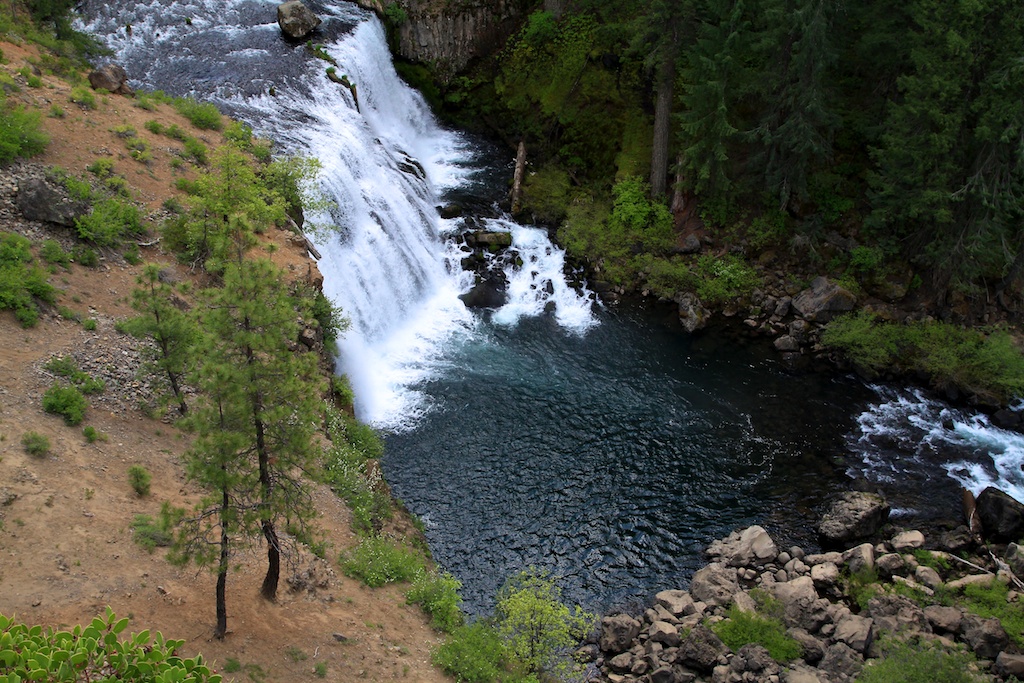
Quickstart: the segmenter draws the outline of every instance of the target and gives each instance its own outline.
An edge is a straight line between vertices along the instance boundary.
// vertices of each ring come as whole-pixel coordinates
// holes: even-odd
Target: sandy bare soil
[[[447,680],[430,662],[430,650],[439,640],[418,607],[406,605],[402,586],[370,590],[338,571],[337,554],[354,543],[347,510],[328,489],[317,490],[320,524],[331,547],[326,563],[307,555],[293,559],[282,578],[299,571],[312,578],[295,592],[283,580],[278,603],[270,605],[257,596],[266,557],[259,548],[238,554],[228,581],[229,634],[224,641],[214,640],[214,580],[209,571],[170,566],[161,548],[150,554],[133,541],[130,523],[136,514],[156,515],[165,500],[183,506],[197,499],[199,491],[186,480],[179,457],[188,446],[188,436],[140,407],[147,397],[146,383],[133,377],[140,360],[137,341],[114,330],[116,321],[131,314],[130,295],[141,266],[128,265],[117,253],[108,253],[98,268],[57,269],[50,281],[61,290],[57,307],[44,313],[36,327],[22,330],[9,311],[0,314],[0,613],[51,627],[86,622],[110,605],[119,616],[131,616],[130,631],[157,630],[172,638],[185,638],[187,654],[202,652],[221,672],[230,659],[242,666],[225,679],[266,681],[318,680],[313,667],[326,663],[326,680]],[[8,97],[41,109],[52,144],[33,163],[61,167],[80,176],[97,158],[113,158],[115,171],[126,178],[136,201],[155,212],[174,192],[173,181],[182,172],[171,167],[181,143],[145,131],[146,120],[178,124],[209,144],[217,145],[220,134],[195,130],[168,105],[153,113],[134,106],[128,97],[101,95],[97,111],[85,110],[69,101],[70,86],[53,76],[43,76],[43,88],[28,88],[17,71],[36,55],[29,47],[0,43],[7,61],[2,67],[23,86]],[[109,383],[105,392],[92,397],[84,422],[75,428],[42,411],[41,396],[55,380],[42,365],[54,355],[70,355]],[[20,169],[0,168],[0,230],[21,232],[38,244],[45,238],[72,243],[65,229],[20,220],[12,202]],[[303,249],[283,232],[267,236],[279,245],[273,259],[301,277],[316,269]],[[124,141],[111,130],[128,124],[153,149],[153,161],[144,165],[129,157]],[[140,498],[129,485],[127,470],[133,463],[146,467],[153,475],[151,494]],[[53,448],[45,458],[27,454],[20,441],[29,430],[48,436]],[[179,278],[196,277],[156,246],[142,249],[142,259],[175,269]],[[93,332],[57,313],[60,306],[98,322]],[[88,424],[106,437],[89,444],[81,429]],[[54,104],[65,110],[64,118],[46,117]]]

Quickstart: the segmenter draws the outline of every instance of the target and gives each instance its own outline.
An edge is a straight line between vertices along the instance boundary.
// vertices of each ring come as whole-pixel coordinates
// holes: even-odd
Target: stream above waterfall
[[[424,521],[426,538],[439,565],[461,579],[468,612],[485,613],[506,577],[531,565],[559,575],[567,597],[593,610],[633,604],[664,588],[685,586],[707,543],[739,526],[760,522],[783,543],[815,544],[812,526],[826,498],[857,480],[888,495],[900,524],[915,525],[958,516],[960,484],[976,490],[991,482],[1012,493],[1024,493],[1024,438],[992,428],[983,417],[954,409],[922,392],[865,384],[852,377],[788,372],[771,348],[740,341],[722,326],[694,336],[682,333],[672,312],[656,305],[603,306],[590,291],[567,284],[563,253],[540,228],[516,224],[491,206],[509,172],[480,141],[438,125],[423,100],[394,74],[380,22],[351,3],[311,3],[325,21],[315,39],[359,88],[360,106],[325,74],[326,64],[305,47],[283,41],[274,18],[275,4],[254,0],[145,0],[117,3],[85,0],[86,29],[106,40],[137,86],[210,100],[276,143],[277,153],[313,155],[323,164],[322,188],[334,207],[308,218],[326,228],[315,234],[326,294],[342,307],[352,326],[341,344],[338,368],[353,381],[358,416],[381,429],[385,437],[384,472],[396,496]],[[523,266],[508,271],[510,301],[497,310],[469,311],[460,300],[474,278],[459,266],[466,253],[457,235],[471,226],[509,232]],[[454,198],[472,214],[445,221],[435,208]]]

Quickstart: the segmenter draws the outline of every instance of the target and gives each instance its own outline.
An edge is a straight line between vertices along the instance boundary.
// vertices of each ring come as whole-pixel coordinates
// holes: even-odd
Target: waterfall
[[[358,89],[358,110],[351,91],[327,78],[326,63],[304,47],[284,42],[274,20],[274,4],[249,0],[148,0],[123,8],[87,0],[85,29],[105,37],[138,86],[211,100],[278,144],[277,152],[315,157],[322,163],[322,188],[334,206],[307,219],[322,228],[311,234],[320,252],[325,294],[339,305],[352,325],[340,344],[339,370],[351,379],[360,418],[394,430],[413,425],[431,407],[416,387],[444,367],[447,348],[473,336],[480,321],[457,298],[472,286],[472,275],[461,270],[462,249],[448,237],[463,228],[461,220],[443,221],[436,208],[443,193],[470,182],[476,154],[464,136],[438,126],[422,97],[400,80],[393,67],[381,23],[371,14],[348,3],[323,7],[316,41]],[[509,272],[511,302],[496,316],[511,325],[522,315],[541,315],[548,300],[554,303],[559,323],[579,333],[595,323],[590,308],[593,296],[570,289],[562,276],[563,255],[542,232],[502,220],[494,229],[513,231],[517,248],[525,250],[525,273]]]

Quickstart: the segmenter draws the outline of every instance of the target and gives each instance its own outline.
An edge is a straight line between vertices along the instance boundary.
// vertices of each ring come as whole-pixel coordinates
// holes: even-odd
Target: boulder
[[[987,586],[996,580],[996,575],[990,573],[986,574],[976,574],[966,575],[958,579],[947,582],[947,588],[951,590],[958,591],[965,589],[968,586]]]
[[[788,671],[786,671],[782,680],[786,683],[826,683],[826,679],[822,678],[819,671],[813,668],[806,666],[797,664],[792,666]]]
[[[684,238],[683,242],[678,251],[681,254],[695,254],[700,252],[702,248],[700,240],[696,235],[690,234]]]
[[[674,670],[668,666],[660,666],[650,673],[650,677],[651,683],[677,683],[677,679]]]
[[[320,18],[308,8],[300,0],[291,0],[277,6],[277,20],[281,30],[287,37],[296,40],[304,39],[322,23]]]
[[[869,543],[864,543],[847,550],[843,555],[843,560],[847,565],[850,574],[857,574],[863,571],[869,571],[873,569],[875,565],[874,554],[874,547]]]
[[[925,539],[923,532],[912,530],[899,533],[891,539],[891,544],[895,552],[901,553],[924,547]]]
[[[470,232],[465,235],[465,240],[467,245],[473,248],[490,248],[497,249],[510,247],[512,244],[512,234],[509,232],[487,231],[482,230]]]
[[[802,650],[802,659],[809,664],[815,665],[823,658],[825,650],[823,642],[806,631],[805,629],[793,627],[786,630],[786,635],[798,642]]]
[[[853,681],[863,669],[864,661],[861,655],[844,643],[838,642],[830,646],[819,664],[819,669],[827,675],[830,681],[839,682]]]
[[[990,540],[1002,543],[1015,542],[1024,538],[1024,505],[1004,492],[993,487],[987,487],[977,498],[977,513],[982,525],[984,536]]]
[[[962,622],[963,638],[978,658],[985,659],[993,659],[1001,652],[1009,646],[1009,637],[998,619],[994,618],[984,618],[973,615],[964,615]]]
[[[481,280],[468,292],[459,297],[468,308],[499,308],[505,304],[507,300],[505,289],[505,283],[498,277]]]
[[[719,657],[729,650],[720,639],[709,629],[701,624],[693,628],[679,646],[675,662],[699,672],[708,673],[719,663]]]
[[[128,77],[125,69],[118,65],[112,64],[108,64],[89,73],[88,79],[92,88],[97,90],[102,89],[111,93],[129,96],[134,95],[134,92],[127,84]]]
[[[1002,652],[997,657],[992,670],[998,675],[1006,679],[1014,677],[1020,680],[1024,680],[1024,655],[1020,654],[1011,654],[1007,652]]]
[[[698,297],[688,292],[677,297],[676,302],[678,306],[678,313],[680,321],[683,327],[688,333],[692,333],[706,327],[708,321],[712,313],[701,303]]]
[[[687,616],[695,613],[696,609],[693,599],[688,591],[676,590],[666,590],[660,592],[655,595],[655,603],[663,607],[675,617]]]
[[[825,543],[832,544],[842,544],[852,540],[869,536],[875,533],[888,519],[890,507],[880,495],[864,492],[846,492],[833,501],[818,525],[818,531]]]
[[[879,576],[885,579],[890,579],[896,575],[903,575],[906,571],[906,563],[901,555],[894,553],[889,553],[878,557],[875,561],[875,566]]]
[[[930,605],[924,609],[925,616],[934,631],[938,633],[944,633],[955,634],[960,631],[963,614],[959,608],[936,605]]]
[[[799,350],[800,346],[799,342],[795,338],[790,335],[782,335],[776,339],[773,343],[775,349],[781,352],[795,352]]]
[[[726,567],[718,563],[711,563],[695,573],[691,581],[690,592],[695,599],[703,602],[710,606],[723,606],[729,604],[734,594],[739,591],[739,587],[736,569]]]
[[[821,323],[830,322],[837,314],[853,310],[857,298],[847,290],[823,277],[817,277],[812,282],[810,287],[800,292],[793,300],[793,306],[805,320]]]
[[[1010,543],[1007,548],[1004,558],[1007,564],[1017,577],[1024,580],[1024,547],[1016,543]]]
[[[780,669],[765,647],[752,643],[744,645],[738,650],[730,661],[729,668],[734,672],[741,675],[751,673],[756,680],[765,680],[770,676],[778,674]]]
[[[818,597],[813,581],[809,576],[802,576],[790,581],[771,585],[768,589],[781,604],[783,608],[783,621],[788,626],[801,628],[811,633],[816,631],[829,621],[827,607],[829,602]]]
[[[838,588],[840,573],[838,566],[830,562],[813,565],[810,570],[810,576],[816,589],[823,595],[827,595],[833,597],[839,597]]]
[[[778,554],[778,549],[774,541],[763,527],[756,525],[734,532],[724,539],[717,540],[710,545],[706,552],[718,562],[728,567],[762,566],[774,560]]]
[[[937,589],[943,583],[941,578],[937,571],[930,567],[921,565],[915,569],[914,578],[920,583],[932,589]]]
[[[648,642],[652,642],[661,643],[668,647],[676,647],[682,641],[676,628],[673,624],[662,621],[656,621],[648,628]]]
[[[864,654],[871,645],[874,634],[872,619],[852,614],[847,616],[836,625],[836,629],[832,637],[835,641],[843,642],[859,653]]]
[[[868,605],[867,614],[873,619],[876,629],[892,633],[901,632],[920,632],[927,633],[929,629],[929,623],[922,609],[906,597],[890,594],[882,594],[870,599]]]
[[[607,665],[613,671],[620,673],[626,673],[630,672],[633,665],[633,655],[629,652],[624,652],[609,659]]]
[[[620,653],[629,649],[641,630],[640,622],[625,614],[616,615],[603,617],[601,621],[601,636],[599,642],[600,649],[605,652],[612,653]]]
[[[90,205],[85,202],[68,200],[64,195],[42,178],[29,178],[20,181],[18,186],[17,203],[19,209],[25,218],[31,220],[53,223],[69,227],[73,227],[77,218],[84,216],[90,212]]]

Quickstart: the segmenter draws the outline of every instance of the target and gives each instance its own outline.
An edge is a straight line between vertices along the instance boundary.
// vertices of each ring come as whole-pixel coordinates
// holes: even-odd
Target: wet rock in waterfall
[[[847,290],[832,282],[820,275],[812,281],[811,287],[800,292],[793,300],[793,307],[807,320],[821,323],[828,322],[839,313],[851,311],[856,303],[856,297]]]
[[[299,0],[291,0],[277,6],[277,21],[282,32],[289,38],[296,40],[304,39],[322,23],[321,19]]]
[[[461,205],[454,203],[436,207],[439,214],[442,219],[451,219],[461,217],[463,214],[463,208]]]
[[[425,170],[420,162],[410,156],[406,155],[397,162],[399,170],[409,175],[411,175],[421,180],[426,180],[426,174]]]
[[[511,247],[512,243],[512,234],[509,232],[504,232],[480,230],[467,233],[464,238],[468,247],[475,248],[480,248],[494,250]]]
[[[1006,493],[993,487],[987,487],[977,498],[977,513],[982,525],[983,534],[987,539],[1003,543],[1014,542],[1024,538],[1024,505]]]
[[[459,297],[468,308],[499,308],[507,302],[506,285],[503,276],[499,273],[492,273],[489,277],[480,279],[472,289]]]
[[[1005,408],[996,411],[990,418],[993,424],[1002,429],[1013,430],[1020,430],[1022,425],[1022,413]]]
[[[833,502],[818,524],[818,532],[826,544],[840,544],[852,540],[870,536],[879,530],[888,518],[890,510],[888,503],[879,495],[865,492],[846,492]]]
[[[102,89],[114,94],[119,94],[127,96],[134,96],[134,91],[127,83],[128,78],[126,70],[117,64],[108,64],[93,71],[88,74],[88,79],[92,88],[97,90]]]
[[[24,218],[31,220],[53,223],[73,228],[77,219],[89,213],[90,207],[87,202],[73,201],[64,196],[58,189],[42,178],[29,178],[19,182],[16,202]]]

